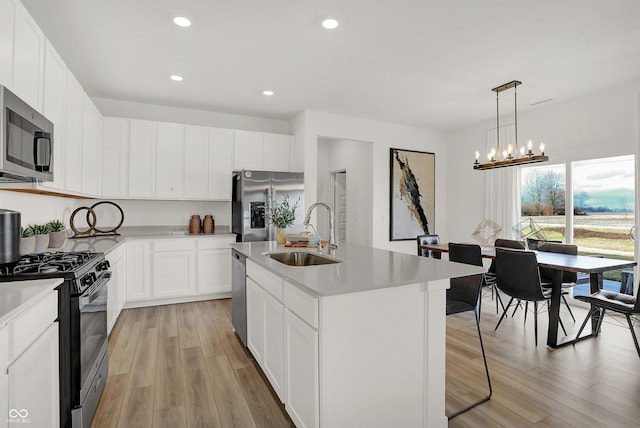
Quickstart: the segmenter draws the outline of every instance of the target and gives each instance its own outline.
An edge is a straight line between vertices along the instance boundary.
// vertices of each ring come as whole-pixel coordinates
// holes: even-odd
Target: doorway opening
[[[347,173],[345,169],[344,170],[331,172],[332,189],[333,197],[332,196],[334,210],[335,226],[336,238],[339,244],[347,242]]]

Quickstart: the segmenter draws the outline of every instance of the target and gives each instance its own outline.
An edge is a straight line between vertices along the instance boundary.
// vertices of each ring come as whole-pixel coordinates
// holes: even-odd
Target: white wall
[[[373,144],[368,142],[338,139],[320,138],[318,142],[318,157],[317,196],[318,200],[328,203],[334,210],[331,172],[345,170],[347,177],[347,243],[360,245],[371,246],[372,232],[371,227],[372,195],[373,190],[371,186]],[[318,231],[324,238],[328,235],[328,217],[322,209],[318,214]]]
[[[38,195],[2,190],[0,190],[0,208],[21,212],[21,223],[23,228],[31,224],[43,224],[55,219],[59,219],[68,225],[72,213],[76,206],[77,199],[42,195]]]
[[[233,114],[160,105],[147,104],[129,101],[92,97],[93,101],[103,115],[130,118],[197,125],[234,129],[277,133],[290,134],[289,123],[285,120],[280,120]]]
[[[638,139],[639,116],[638,111],[638,95],[640,91],[640,81],[566,101],[558,101],[518,115],[519,141],[525,142],[530,138],[536,141],[544,141],[546,145],[545,153],[550,157],[550,164],[627,154],[640,154]],[[460,241],[473,242],[471,234],[484,217],[485,172],[471,169],[475,150],[484,151],[486,130],[496,127],[493,121],[452,132],[447,135],[448,145],[452,151],[447,160],[447,201],[446,210],[448,218],[447,229],[438,229],[445,241]],[[640,186],[636,186],[636,202],[640,197]],[[509,228],[513,225],[502,225]]]
[[[389,148],[397,148],[433,152],[436,156],[436,210],[435,233],[445,229],[448,221],[446,215],[447,175],[445,170],[447,164],[446,139],[443,133],[401,125],[369,120],[347,117],[312,111],[304,111],[290,123],[296,135],[296,158],[300,157],[304,158],[305,181],[305,203],[307,207],[318,199],[317,187],[318,165],[318,138],[323,137],[372,142],[372,166],[371,179],[368,185],[372,195],[371,208],[369,212],[362,215],[370,216],[367,220],[371,225],[371,243],[373,247],[415,254],[415,240],[407,241],[389,241]]]

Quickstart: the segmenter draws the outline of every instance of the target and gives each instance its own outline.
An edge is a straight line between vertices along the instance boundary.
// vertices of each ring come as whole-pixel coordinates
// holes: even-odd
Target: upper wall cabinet
[[[83,157],[82,152],[83,122],[83,114],[84,92],[80,84],[73,75],[70,70],[67,70],[65,90],[65,128],[64,133],[65,177],[65,189],[71,192],[81,193],[82,189],[82,165]]]
[[[20,2],[16,1],[14,29],[13,74],[12,90],[22,99],[35,109],[42,111],[42,85],[45,39],[44,34]]]
[[[102,127],[103,117],[97,108],[86,94],[83,94],[82,135],[82,193],[92,196],[100,196],[102,188],[102,140],[103,132]]]
[[[13,60],[14,38],[14,24],[16,5],[15,0],[0,0],[0,84],[11,87],[13,82]]]
[[[156,163],[156,137],[157,127],[155,122],[138,120],[131,120],[130,127],[129,156],[129,197],[136,198],[155,198]]]
[[[292,143],[292,137],[288,135],[262,133],[258,132],[240,131],[236,131],[234,135],[234,169],[239,170],[244,169],[255,170],[278,171],[290,171],[290,154]]]
[[[233,131],[228,129],[211,128],[209,134],[210,138],[209,151],[209,167],[208,178],[209,182],[208,189],[210,199],[219,200],[231,200],[232,185],[231,185],[233,166],[232,158],[233,156]]]
[[[129,157],[129,120],[120,118],[109,117],[105,117],[103,124],[102,173],[103,178],[102,183],[102,195],[106,198],[122,198],[128,194]]]
[[[157,123],[156,158],[156,180],[155,197],[158,199],[175,199],[183,196],[184,180],[184,126],[178,124],[168,123]]]

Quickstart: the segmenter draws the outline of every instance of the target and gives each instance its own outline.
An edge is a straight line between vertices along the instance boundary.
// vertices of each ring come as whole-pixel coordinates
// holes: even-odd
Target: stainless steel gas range
[[[60,367],[60,428],[86,428],[90,426],[108,374],[107,335],[107,284],[111,276],[109,264],[103,253],[81,252],[57,252],[25,255],[16,264],[0,266],[0,282],[50,278],[63,278],[64,282],[58,287],[58,307]]]

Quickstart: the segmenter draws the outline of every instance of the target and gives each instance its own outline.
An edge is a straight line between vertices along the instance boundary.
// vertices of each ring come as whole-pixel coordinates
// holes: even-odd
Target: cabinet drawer
[[[153,243],[153,251],[170,251],[191,250],[196,248],[196,240],[188,238],[188,239],[172,238],[168,239],[154,240]]]
[[[48,326],[52,324],[57,317],[58,307],[57,291],[50,293],[25,311],[8,324],[9,334],[9,359],[13,360],[23,352]]]
[[[285,280],[284,295],[284,300],[285,306],[314,328],[318,328],[318,299],[301,290],[296,286]]]
[[[197,243],[198,249],[209,249],[230,248],[230,243],[234,243],[237,241],[233,238],[199,238]]]
[[[246,267],[246,275],[251,278],[259,285],[271,294],[277,299],[282,302],[283,300],[283,279],[275,274],[259,266],[250,260],[247,260]]]

